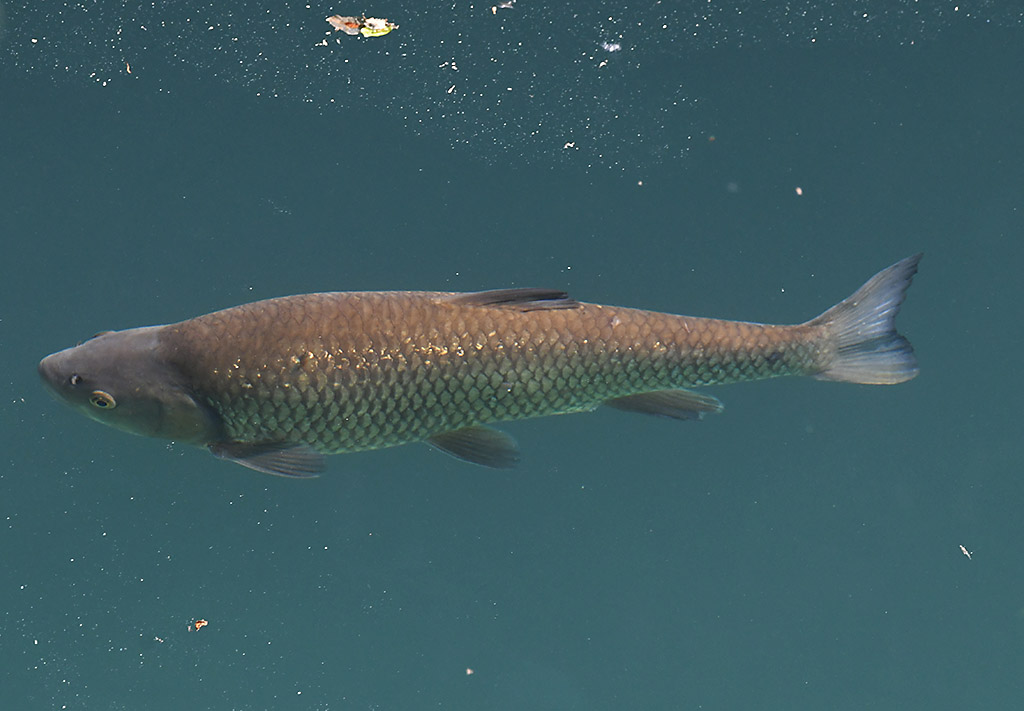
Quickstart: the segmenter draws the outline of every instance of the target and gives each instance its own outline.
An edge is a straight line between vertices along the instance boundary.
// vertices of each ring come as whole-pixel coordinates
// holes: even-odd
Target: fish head
[[[190,392],[178,370],[164,358],[160,340],[161,326],[101,333],[74,347],[49,355],[39,363],[38,370],[47,389],[59,400],[98,422],[135,434],[200,444],[219,439],[221,427],[219,416]]]

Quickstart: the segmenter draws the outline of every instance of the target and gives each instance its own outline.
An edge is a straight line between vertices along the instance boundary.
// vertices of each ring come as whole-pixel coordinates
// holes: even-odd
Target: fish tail
[[[813,376],[819,379],[867,384],[894,384],[910,380],[918,374],[917,360],[910,342],[896,331],[895,320],[917,268],[921,253],[902,260],[875,275],[851,296],[811,321],[808,325],[823,326],[830,335],[834,348],[833,358]]]

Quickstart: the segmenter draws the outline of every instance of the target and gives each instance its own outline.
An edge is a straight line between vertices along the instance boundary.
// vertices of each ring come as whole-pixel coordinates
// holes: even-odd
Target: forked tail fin
[[[896,331],[894,322],[917,268],[921,253],[902,260],[875,275],[851,296],[814,319],[809,325],[826,326],[836,346],[834,359],[813,377],[820,379],[868,384],[894,384],[910,380],[918,374],[917,361],[910,343]]]

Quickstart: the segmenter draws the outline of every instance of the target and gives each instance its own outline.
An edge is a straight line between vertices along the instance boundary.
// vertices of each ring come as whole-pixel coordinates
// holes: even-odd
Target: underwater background
[[[11,709],[1010,709],[1024,694],[1024,451],[1020,431],[1024,209],[1024,12],[1011,2],[659,2],[517,2],[511,4],[392,2],[363,7],[292,3],[5,2],[0,7],[0,584],[0,704]],[[47,396],[34,372],[39,358],[105,330],[171,322],[256,299],[309,291],[395,289],[467,291],[525,285],[568,290],[575,299],[711,317],[782,323],[804,322],[847,296],[876,271],[919,250],[926,254],[897,323],[920,357],[921,375],[903,386],[873,387],[790,379],[711,388],[727,409],[701,422],[679,423],[609,410],[502,425],[519,440],[524,459],[515,471],[485,471],[420,445],[330,458],[328,472],[311,482],[261,476],[184,445],[133,437],[89,421]],[[390,35],[371,39],[332,33],[325,16],[364,12],[399,24]]]

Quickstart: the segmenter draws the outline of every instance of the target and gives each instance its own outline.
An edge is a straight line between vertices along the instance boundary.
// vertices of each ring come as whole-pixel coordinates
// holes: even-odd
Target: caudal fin
[[[819,379],[869,384],[894,384],[910,380],[918,374],[917,361],[910,343],[896,331],[894,320],[904,300],[922,254],[917,254],[901,261],[878,273],[851,296],[810,322],[811,325],[827,326],[836,346],[836,352],[832,361],[821,371],[814,376]]]

